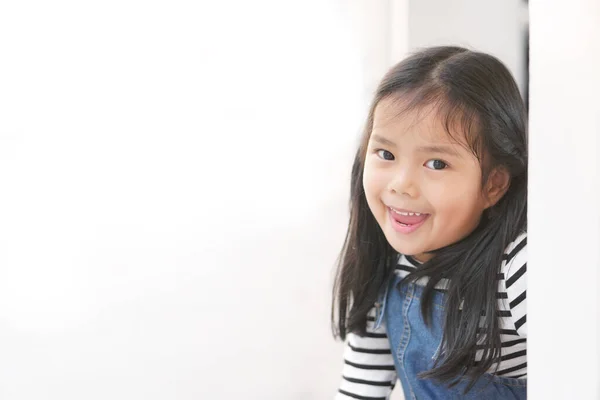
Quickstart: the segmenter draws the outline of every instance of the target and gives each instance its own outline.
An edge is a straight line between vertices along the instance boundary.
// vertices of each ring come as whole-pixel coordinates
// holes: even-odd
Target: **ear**
[[[496,167],[491,172],[486,183],[484,190],[484,194],[486,201],[485,209],[494,206],[504,195],[508,189],[510,185],[510,174],[505,168],[501,167]]]

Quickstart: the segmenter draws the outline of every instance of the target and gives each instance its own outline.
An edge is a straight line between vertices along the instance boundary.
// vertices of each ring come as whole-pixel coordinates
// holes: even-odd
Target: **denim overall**
[[[491,400],[496,399],[526,399],[526,380],[501,377],[486,373],[480,378],[466,395],[462,394],[468,382],[462,382],[452,388],[448,388],[429,379],[419,379],[417,375],[432,368],[435,358],[439,356],[442,335],[444,304],[444,294],[439,291],[434,291],[432,306],[433,310],[431,328],[426,326],[421,316],[420,301],[424,287],[414,283],[398,283],[403,279],[394,275],[379,300],[375,323],[377,328],[384,320],[396,369],[406,400],[471,399]]]

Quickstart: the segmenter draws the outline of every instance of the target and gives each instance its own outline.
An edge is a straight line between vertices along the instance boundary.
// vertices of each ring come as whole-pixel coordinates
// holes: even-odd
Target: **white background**
[[[343,239],[347,200],[347,178],[363,112],[360,55],[355,52],[342,7],[329,2],[150,2],[120,1],[100,2],[3,2],[0,11],[0,108],[2,125],[0,156],[0,399],[327,399],[335,393],[341,365],[341,346],[333,341],[328,323],[331,280],[334,261]]]
[[[0,355],[0,399],[330,399],[337,388],[341,366],[341,344],[332,340],[328,324],[333,266],[345,232],[349,170],[370,94],[387,67],[415,46],[459,43],[493,53],[505,61],[522,84],[522,49],[517,46],[522,10],[515,0],[499,2],[485,9],[465,0],[446,7],[442,1],[320,1],[140,2],[125,0],[92,4],[85,2],[3,2],[0,6]],[[597,334],[594,318],[578,320],[587,340]],[[589,134],[576,146],[593,141],[593,122],[587,119],[576,128]],[[563,390],[579,384],[581,398],[592,398],[591,386],[569,379]],[[593,171],[593,149],[589,146],[581,167]],[[585,383],[598,375],[589,361]],[[589,249],[598,238],[588,225],[588,233]],[[597,280],[586,280],[592,291]],[[548,392],[560,393],[546,382]],[[588,197],[591,208],[598,197]]]
[[[584,0],[569,2],[536,0],[531,2],[530,17],[531,22],[530,141],[529,228],[528,240],[530,255],[528,274],[528,325],[529,335],[528,346],[529,386],[532,399],[600,399],[600,193],[600,103],[598,99],[600,88],[600,2]],[[558,210],[574,209],[582,217],[567,221],[550,217]]]

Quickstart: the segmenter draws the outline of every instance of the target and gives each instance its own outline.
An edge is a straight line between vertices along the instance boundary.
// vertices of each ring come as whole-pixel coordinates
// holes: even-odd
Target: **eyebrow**
[[[459,156],[459,153],[450,146],[431,145],[429,146],[422,146],[417,148],[417,151],[423,153],[429,153],[444,154],[454,156]],[[386,146],[391,146],[395,147],[396,145],[394,142],[382,136],[375,134],[372,135],[372,140]]]
[[[373,134],[372,137],[373,141],[375,141],[381,144],[389,146],[395,146],[395,143],[377,134]]]

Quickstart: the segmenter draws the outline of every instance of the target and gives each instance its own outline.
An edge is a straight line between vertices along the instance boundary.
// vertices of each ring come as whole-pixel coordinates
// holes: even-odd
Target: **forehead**
[[[384,136],[390,140],[397,141],[407,136],[429,143],[435,143],[459,145],[463,146],[467,145],[464,133],[458,123],[452,123],[447,126],[444,119],[440,115],[439,107],[433,104],[410,108],[408,101],[397,97],[383,98],[377,105],[374,111],[373,120],[373,125],[371,135],[376,134],[380,136]]]

